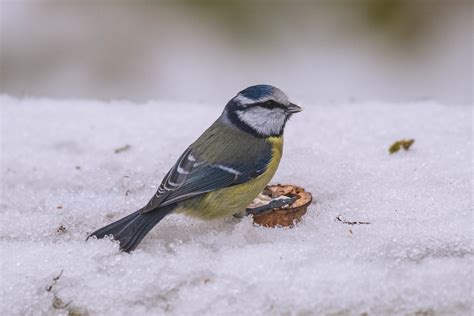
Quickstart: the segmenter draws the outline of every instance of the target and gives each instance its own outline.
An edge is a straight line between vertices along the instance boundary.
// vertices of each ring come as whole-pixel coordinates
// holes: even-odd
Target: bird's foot
[[[290,205],[296,201],[297,197],[292,197],[283,196],[276,198],[272,199],[269,203],[265,204],[265,205],[247,208],[245,212],[245,215],[259,215],[267,213],[273,211],[273,209],[283,207],[287,205]]]

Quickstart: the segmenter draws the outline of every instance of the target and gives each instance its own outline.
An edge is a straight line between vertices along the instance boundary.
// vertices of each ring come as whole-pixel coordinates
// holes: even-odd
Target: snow
[[[301,222],[294,228],[266,228],[253,225],[251,217],[206,222],[177,215],[168,216],[150,233],[132,254],[118,252],[118,246],[108,240],[84,241],[88,233],[143,206],[153,194],[165,173],[179,155],[220,113],[221,107],[215,104],[190,104],[166,102],[131,103],[121,101],[105,102],[72,100],[18,99],[2,96],[0,100],[2,117],[1,160],[2,183],[0,244],[1,248],[1,314],[6,315],[58,315],[70,313],[112,315],[146,314],[193,315],[319,315],[324,314],[351,315],[370,314],[469,315],[472,311],[473,294],[472,191],[472,107],[438,104],[434,102],[391,104],[376,102],[319,105],[298,101],[306,110],[296,115],[287,126],[284,158],[272,183],[294,183],[312,191],[315,201]],[[410,150],[388,155],[388,148],[395,140],[414,137],[415,142]],[[369,221],[369,225],[346,225],[337,220],[338,215],[350,221]],[[129,150],[113,151],[130,144]]]

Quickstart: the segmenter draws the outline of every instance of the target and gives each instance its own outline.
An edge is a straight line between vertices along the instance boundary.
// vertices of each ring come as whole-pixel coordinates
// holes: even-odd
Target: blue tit
[[[284,127],[292,114],[302,111],[300,107],[290,102],[285,93],[272,85],[256,85],[244,89],[228,102],[219,118],[193,143],[187,148],[164,178],[156,193],[146,206],[131,214],[94,232],[90,236],[101,238],[108,235],[119,241],[121,250],[129,252],[133,250],[156,224],[170,213],[182,213],[204,219],[215,219],[242,213],[264,188],[275,174],[282,156]]]

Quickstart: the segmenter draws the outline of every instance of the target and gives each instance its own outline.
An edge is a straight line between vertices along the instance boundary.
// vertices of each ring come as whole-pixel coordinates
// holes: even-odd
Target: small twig
[[[53,282],[50,285],[46,287],[46,291],[50,292],[56,284],[58,280],[59,280],[63,273],[63,270],[61,270],[61,271],[57,276],[53,278]]]
[[[61,270],[61,271],[57,276],[52,279],[52,283],[46,287],[46,291],[48,292],[52,292],[53,295],[52,306],[55,309],[63,310],[67,310],[70,315],[70,310],[68,310],[68,308],[73,302],[72,300],[67,303],[64,303],[61,298],[58,297],[57,292],[56,290],[53,291],[54,288],[58,281],[61,277],[64,271],[65,270]]]
[[[116,154],[129,150],[131,147],[130,145],[126,144],[126,145],[115,149],[114,152]]]
[[[370,222],[360,221],[348,221],[341,215],[337,216],[336,219],[340,222],[344,224],[351,225],[364,225],[371,224]]]

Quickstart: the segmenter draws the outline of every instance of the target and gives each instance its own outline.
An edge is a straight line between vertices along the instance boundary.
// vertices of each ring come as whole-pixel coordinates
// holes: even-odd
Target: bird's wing
[[[148,212],[160,207],[188,199],[194,196],[234,185],[244,183],[264,173],[272,157],[271,149],[258,155],[257,159],[250,159],[245,162],[233,162],[228,164],[218,163],[210,163],[203,160],[193,154],[190,146],[181,156],[173,167],[166,175],[155,195],[150,201],[142,210],[142,212]]]

